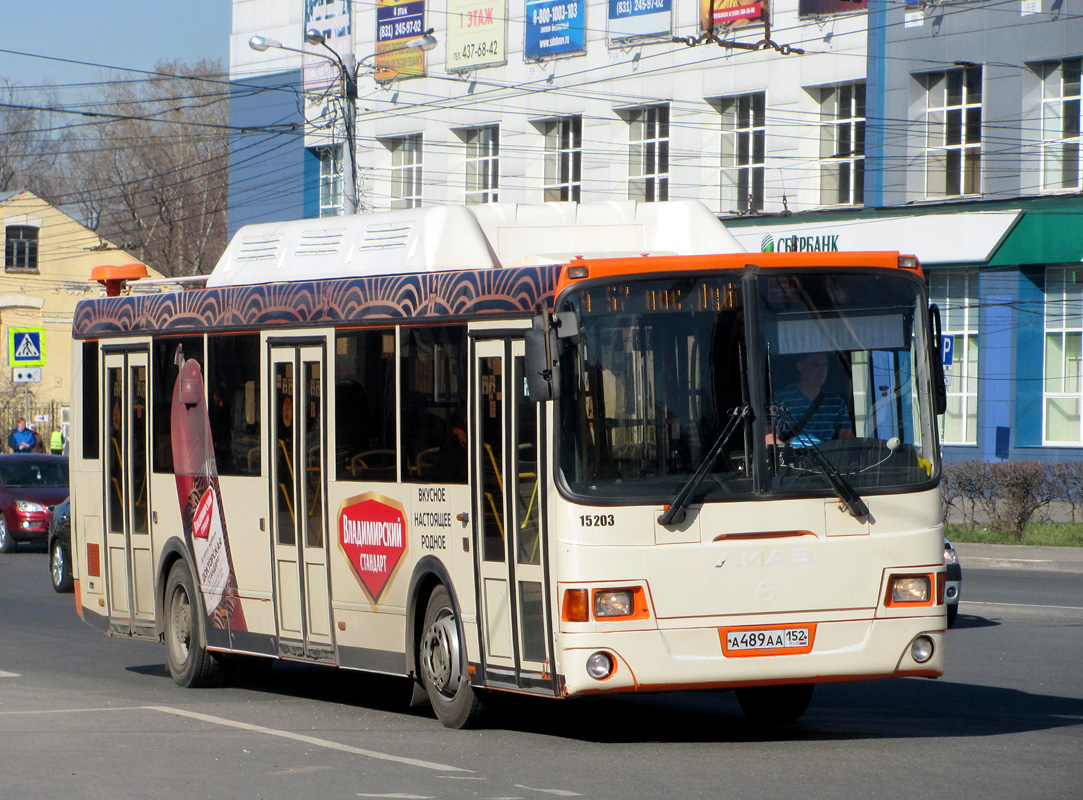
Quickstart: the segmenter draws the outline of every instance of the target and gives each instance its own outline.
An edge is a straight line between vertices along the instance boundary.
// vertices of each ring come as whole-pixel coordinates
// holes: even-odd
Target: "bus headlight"
[[[602,590],[594,592],[594,618],[629,616],[633,614],[634,608],[633,591],[625,588],[620,590]]]
[[[887,606],[902,604],[932,604],[932,584],[931,575],[891,575],[887,600]]]
[[[596,680],[603,680],[607,678],[612,674],[614,665],[611,656],[607,653],[599,651],[588,657],[586,664],[586,670],[589,676]]]

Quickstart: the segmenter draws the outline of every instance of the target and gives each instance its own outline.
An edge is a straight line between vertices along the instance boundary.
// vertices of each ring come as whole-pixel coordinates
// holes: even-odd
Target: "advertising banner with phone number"
[[[750,24],[762,24],[767,20],[768,8],[768,0],[700,0],[700,26],[702,31],[706,31],[724,27],[735,28]]]
[[[619,39],[670,33],[672,29],[671,8],[671,0],[609,0],[609,39]]]
[[[425,30],[425,0],[380,0],[377,9],[377,25],[375,65],[377,69],[375,77],[379,82],[400,78],[421,76],[425,74],[425,53],[422,49],[409,47],[409,42],[422,36]]]
[[[526,0],[526,30],[525,59],[538,59],[556,55],[582,51],[585,47],[585,24],[586,10],[584,0]]]
[[[506,64],[507,14],[507,0],[448,0],[447,35],[447,71],[454,72],[481,67]]]

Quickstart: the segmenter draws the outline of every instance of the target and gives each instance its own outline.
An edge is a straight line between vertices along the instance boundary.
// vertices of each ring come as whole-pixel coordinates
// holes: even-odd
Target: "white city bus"
[[[794,720],[804,712],[816,681],[942,674],[945,621],[936,415],[944,403],[935,316],[915,259],[894,253],[742,253],[723,226],[698,203],[445,207],[251,226],[240,229],[204,288],[159,292],[156,284],[79,304],[74,321],[73,558],[80,615],[104,633],[164,641],[168,670],[181,686],[213,685],[251,659],[292,659],[412,678],[445,726],[475,724],[487,694],[501,690],[564,698],[592,693],[734,688],[745,713],[764,720]],[[839,408],[840,439],[803,431],[784,395],[808,353],[825,354],[823,393]]]

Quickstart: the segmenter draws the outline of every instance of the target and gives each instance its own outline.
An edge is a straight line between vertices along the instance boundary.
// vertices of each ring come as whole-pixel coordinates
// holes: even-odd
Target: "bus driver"
[[[822,388],[828,373],[827,353],[814,352],[801,355],[796,362],[798,377],[796,382],[775,393],[774,403],[780,410],[776,415],[772,415],[772,430],[767,437],[768,444],[792,442],[799,446],[837,438],[849,438],[854,435],[846,402],[837,392]]]

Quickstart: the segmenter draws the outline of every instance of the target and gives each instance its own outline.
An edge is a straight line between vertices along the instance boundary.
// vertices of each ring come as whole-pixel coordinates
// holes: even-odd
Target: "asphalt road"
[[[521,701],[502,703],[487,730],[447,731],[428,713],[405,708],[405,682],[301,665],[279,664],[259,686],[183,691],[165,674],[161,645],[105,638],[76,618],[72,595],[55,595],[50,588],[45,552],[24,551],[0,557],[0,798],[102,798],[554,798],[856,798],[930,796],[969,798],[1078,798],[1083,781],[1083,574],[1011,569],[965,569],[959,624],[948,634],[948,673],[938,681],[915,679],[819,686],[805,718],[791,726],[763,730],[747,723],[730,693],[691,693],[569,702]]]

